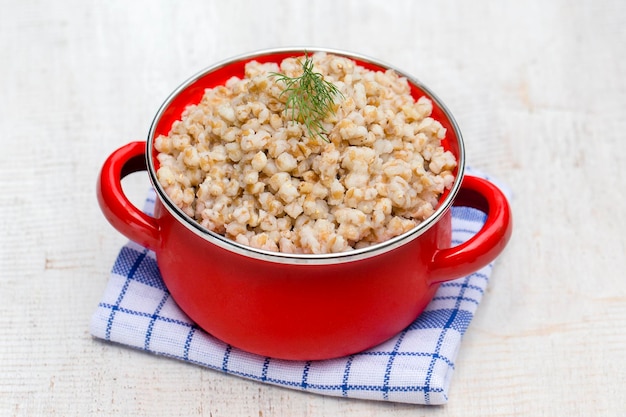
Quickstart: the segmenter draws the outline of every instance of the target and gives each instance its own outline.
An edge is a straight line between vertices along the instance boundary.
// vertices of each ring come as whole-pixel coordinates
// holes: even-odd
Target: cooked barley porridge
[[[456,158],[440,144],[446,133],[442,125],[431,117],[432,102],[424,97],[414,101],[407,80],[393,71],[377,72],[365,69],[347,58],[324,53],[311,54],[315,70],[336,86],[343,95],[322,121],[326,135],[322,137],[310,134],[304,125],[291,119],[292,115],[285,106],[284,83],[271,74],[278,72],[294,77],[302,73],[301,58],[287,58],[281,64],[250,62],[246,65],[244,79],[232,78],[225,85],[206,90],[200,104],[189,106],[167,135],[158,136],[155,140],[159,164],[157,175],[159,182],[174,203],[203,226],[242,244],[273,251],[296,253],[328,253],[345,251],[378,243],[408,231],[432,214],[443,191],[452,186]]]

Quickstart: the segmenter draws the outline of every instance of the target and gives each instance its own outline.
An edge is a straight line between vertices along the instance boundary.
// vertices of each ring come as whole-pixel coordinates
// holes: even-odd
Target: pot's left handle
[[[114,151],[103,164],[97,183],[97,196],[100,207],[105,217],[115,229],[131,240],[152,250],[158,249],[160,240],[160,227],[156,219],[144,213],[131,203],[123,191],[121,180],[126,176],[137,171],[146,170],[146,142],[132,142]]]

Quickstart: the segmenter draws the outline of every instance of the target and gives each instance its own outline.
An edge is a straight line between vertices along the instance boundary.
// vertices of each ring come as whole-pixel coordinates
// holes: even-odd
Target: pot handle
[[[449,248],[437,250],[433,256],[431,264],[431,283],[438,283],[462,277],[470,274],[489,264],[501,253],[510,238],[512,230],[512,221],[510,208],[507,199],[500,189],[487,180],[475,176],[465,175],[459,193],[454,201],[454,205],[478,209],[487,215],[486,221],[482,228],[471,238],[462,244]]]
[[[146,142],[132,142],[114,151],[103,164],[97,183],[97,196],[100,207],[105,217],[115,229],[131,240],[154,251],[159,246],[160,238],[160,229],[157,219],[146,214],[133,205],[124,193],[121,182],[122,178],[132,173],[147,169],[146,162]]]

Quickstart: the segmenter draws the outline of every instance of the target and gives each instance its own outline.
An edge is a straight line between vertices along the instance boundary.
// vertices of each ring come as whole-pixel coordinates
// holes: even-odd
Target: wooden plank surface
[[[403,0],[369,1],[136,1],[0,1],[0,231],[0,416],[164,415],[199,416],[404,416],[427,415],[450,416],[619,416],[626,410],[626,197],[626,139],[626,3],[620,0],[568,2],[564,0],[433,2]],[[104,221],[95,199],[95,182],[101,162],[118,146],[145,137],[152,117],[164,98],[184,79],[216,61],[261,48],[296,45],[328,46],[363,53],[394,64],[429,85],[452,109],[464,133],[470,164],[503,180],[513,189],[514,238],[498,262],[487,293],[463,341],[447,406],[427,407],[330,398],[260,384],[94,340],[88,333],[88,323],[103,291],[112,262],[125,239]],[[142,199],[148,180],[136,174],[125,183],[136,202]]]

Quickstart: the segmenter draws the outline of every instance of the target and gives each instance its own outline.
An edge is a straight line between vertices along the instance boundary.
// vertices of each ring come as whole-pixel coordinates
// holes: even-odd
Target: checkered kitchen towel
[[[449,388],[462,338],[483,296],[493,265],[488,266],[468,276],[442,284],[425,311],[408,327],[389,341],[363,352],[336,359],[319,361],[286,361],[250,354],[219,341],[195,326],[173,301],[161,278],[154,253],[130,241],[122,249],[113,267],[105,293],[92,318],[91,331],[94,336],[157,354],[164,355],[248,379],[314,393],[343,397],[421,404],[443,404],[447,402]],[[453,206],[453,242],[458,245],[480,230],[486,215],[476,210]],[[147,201],[145,210],[150,213],[154,203],[153,190]]]

